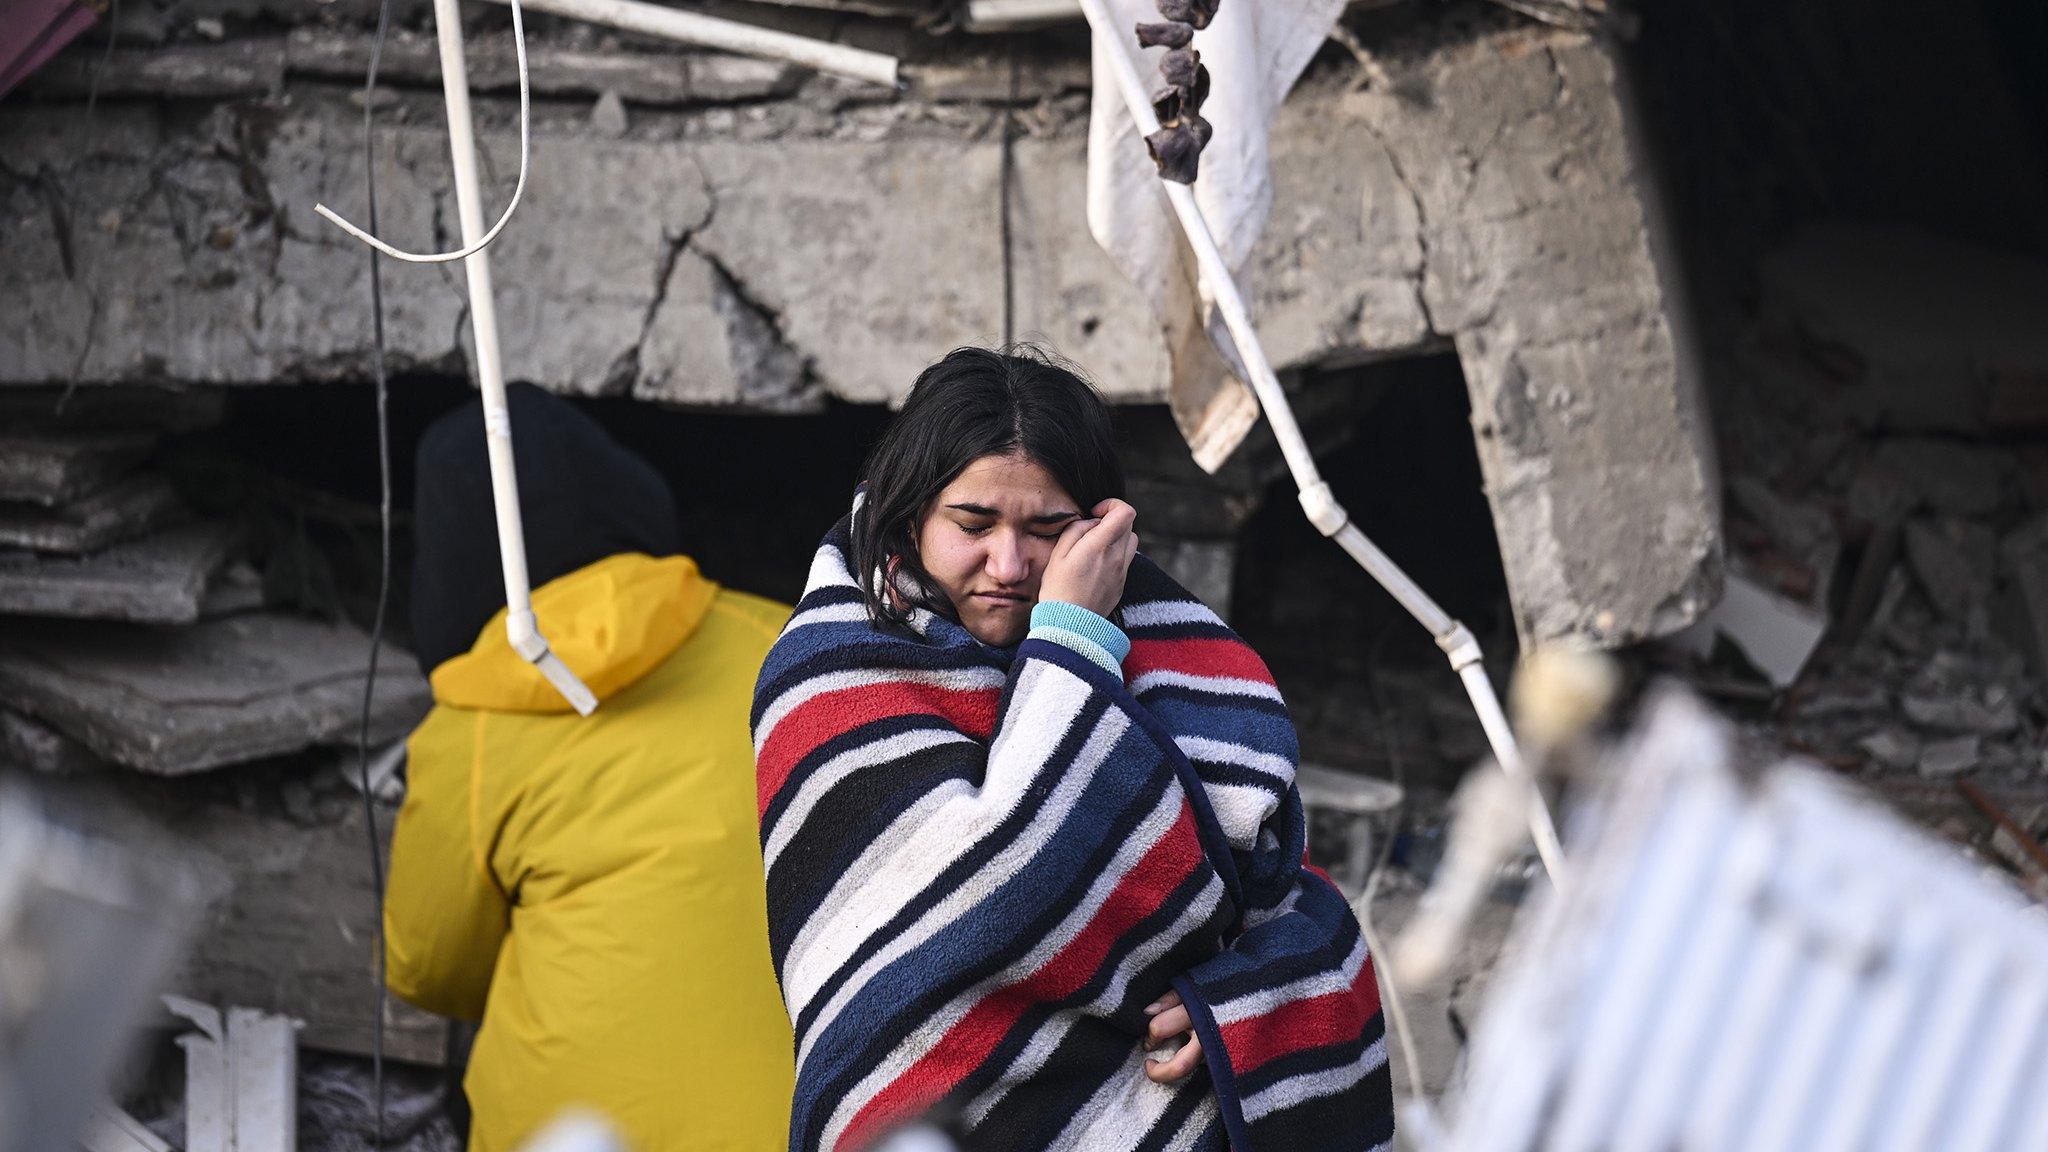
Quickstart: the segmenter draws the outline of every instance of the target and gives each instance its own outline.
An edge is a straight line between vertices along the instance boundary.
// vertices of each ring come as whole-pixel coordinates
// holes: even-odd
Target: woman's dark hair
[[[901,412],[889,424],[870,455],[864,473],[866,492],[854,525],[852,562],[871,618],[878,626],[905,627],[908,612],[874,582],[875,572],[891,572],[898,588],[918,605],[954,617],[950,601],[921,564],[914,541],[917,528],[939,493],[973,462],[986,456],[1020,452],[1046,470],[1079,504],[1084,514],[1102,500],[1124,496],[1124,478],[1114,450],[1108,406],[1079,371],[1045,349],[1021,344],[1002,351],[970,347],[955,349],[919,375]]]

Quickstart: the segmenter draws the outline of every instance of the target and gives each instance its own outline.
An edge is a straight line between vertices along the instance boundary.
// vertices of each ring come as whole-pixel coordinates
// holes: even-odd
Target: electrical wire
[[[487,248],[510,221],[521,200],[529,171],[530,145],[530,107],[529,74],[520,0],[510,0],[520,97],[520,160],[518,178],[510,199],[496,223],[474,243],[456,251],[432,254],[413,253],[393,247],[374,235],[377,225],[373,214],[367,231],[352,224],[321,203],[316,203],[314,211],[375,250],[399,260],[417,263],[446,263],[460,261]]]
[[[392,487],[384,306],[381,285],[381,257],[376,245],[368,252],[373,338],[373,357],[380,492],[379,578],[357,746],[359,775],[367,833],[375,918],[375,1007],[372,1028],[372,1074],[375,1105],[374,1148],[385,1146],[384,1026],[387,1002],[384,926],[384,863],[369,765],[370,730],[376,678],[388,611],[391,575]],[[368,221],[373,231],[378,225],[374,115],[377,78],[390,21],[390,0],[380,0],[378,18],[364,85],[364,151]]]
[[[1003,294],[1003,347],[1007,350],[1013,346],[1015,339],[1015,283],[1012,217],[1016,110],[1020,89],[1020,65],[1016,45],[1012,43],[1009,54],[1009,87],[1002,124],[999,187],[1000,235]]]

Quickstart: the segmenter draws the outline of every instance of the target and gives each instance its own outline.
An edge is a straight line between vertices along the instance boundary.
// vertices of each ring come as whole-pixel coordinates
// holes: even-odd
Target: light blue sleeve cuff
[[[1106,618],[1072,603],[1060,601],[1040,601],[1032,608],[1030,636],[1067,646],[1121,678],[1123,660],[1129,653],[1131,645],[1127,636]]]

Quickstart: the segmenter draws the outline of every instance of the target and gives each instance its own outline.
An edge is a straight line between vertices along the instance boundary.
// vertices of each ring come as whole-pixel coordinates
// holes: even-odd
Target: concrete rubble
[[[33,435],[11,431],[0,435],[0,501],[25,502],[46,506],[64,504],[104,488],[130,472],[150,453],[156,438],[144,432],[97,432]]]
[[[109,761],[152,774],[177,775],[354,739],[362,705],[362,681],[369,655],[369,638],[353,627],[329,625],[273,612],[209,620],[179,629],[141,629],[97,621],[11,620],[0,640],[0,694],[14,707],[62,731]],[[424,716],[430,701],[425,682],[405,652],[387,647],[382,654],[372,714],[372,739],[383,742],[404,734]]]
[[[1718,595],[1720,543],[1710,437],[1627,131],[1629,101],[1609,51],[1592,38],[1492,16],[1437,22],[1419,13],[1374,51],[1387,83],[1360,90],[1342,63],[1313,71],[1283,111],[1273,141],[1277,206],[1246,278],[1273,361],[1290,370],[1452,348],[1462,362],[1511,592],[1525,640],[1581,635],[1611,646],[1675,630]],[[907,58],[912,90],[901,97],[722,57],[535,34],[536,79],[569,99],[535,106],[533,171],[521,219],[492,250],[508,373],[561,391],[763,412],[815,411],[827,401],[888,402],[943,348],[1000,337],[1003,293],[997,210],[1004,86],[947,57],[970,49],[885,19],[861,26]],[[348,99],[365,45],[351,33],[305,27],[276,43],[174,41],[110,65],[109,93],[191,85],[192,117],[163,122],[142,99],[102,100],[91,159],[72,147],[84,120],[75,77],[53,70],[36,104],[0,109],[9,176],[0,176],[0,209],[21,254],[0,272],[0,384],[148,379],[241,385],[365,379],[370,351],[363,264],[355,244],[309,214],[317,200],[360,214],[360,112]],[[1140,300],[1090,240],[1084,218],[1086,60],[1040,51],[1021,62],[1015,172],[1017,326],[1078,360],[1121,403],[1161,400],[1167,365]],[[445,238],[450,212],[436,79],[423,38],[397,39],[386,62],[391,104],[378,139],[384,235],[418,246]],[[459,276],[450,267],[387,267],[391,352],[400,371],[460,376],[468,363]],[[501,181],[517,152],[500,48],[479,37],[480,141]],[[239,51],[246,68],[201,66]]]
[[[1723,426],[1731,572],[1808,611],[1825,632],[1810,660],[1789,683],[1732,651],[1697,650],[1676,669],[1729,707],[1748,713],[1754,738],[1816,758],[1858,778],[1990,860],[1990,825],[1957,801],[1959,785],[2000,793],[2030,813],[2048,783],[2048,487],[2048,460],[2001,437],[2015,428],[2048,424],[2048,409],[2018,424],[2017,383],[2039,349],[2039,313],[2010,310],[1979,292],[2048,284],[2048,268],[1889,230],[1827,226],[1795,239],[1760,266],[1766,297],[1744,341],[1721,370],[1727,392],[1715,402],[1738,415]],[[2048,832],[2046,818],[2022,830],[2034,837]],[[1977,313],[1957,324],[1957,299]]]
[[[0,614],[121,620],[157,624],[188,624],[200,619],[209,590],[243,535],[235,524],[224,522],[203,522],[172,528],[84,556],[45,556],[23,551],[0,551]]]
[[[56,507],[27,504],[0,505],[0,546],[68,554],[90,553],[136,536],[176,518],[181,512],[180,502],[170,484],[158,475],[137,475],[113,487]]]

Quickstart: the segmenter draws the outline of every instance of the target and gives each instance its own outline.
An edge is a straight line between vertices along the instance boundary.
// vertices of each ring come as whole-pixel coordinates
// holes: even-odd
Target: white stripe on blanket
[[[1126,631],[1139,628],[1184,624],[1221,624],[1220,618],[1206,606],[1196,601],[1155,601],[1124,606],[1120,611]]]
[[[1284,985],[1243,996],[1211,1007],[1211,1011],[1219,1027],[1271,1012],[1285,1004],[1342,991],[1352,987],[1366,958],[1367,950],[1362,933],[1339,968],[1310,975]]]
[[[786,846],[801,828],[815,806],[840,783],[860,770],[946,744],[974,744],[970,737],[951,729],[920,729],[898,734],[850,749],[830,759],[804,782],[777,821],[764,847],[764,868],[772,869]]]

